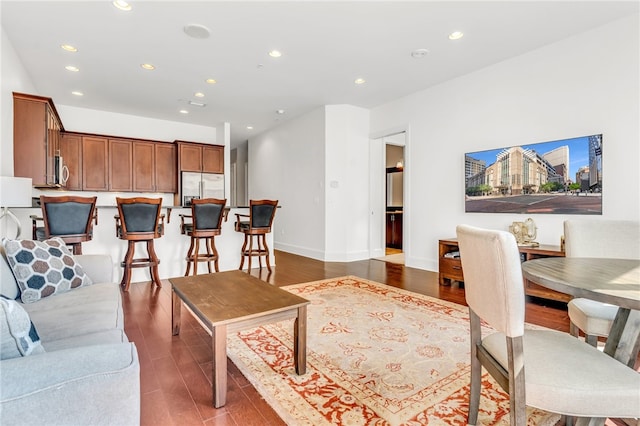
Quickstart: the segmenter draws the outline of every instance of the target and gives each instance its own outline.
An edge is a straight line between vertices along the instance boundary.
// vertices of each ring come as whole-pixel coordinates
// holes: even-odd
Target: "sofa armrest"
[[[89,424],[138,425],[140,420],[140,389],[139,364],[136,347],[132,342],[120,344],[87,346],[0,361],[2,372],[0,376],[0,408],[3,424],[45,424],[50,425]]]
[[[93,283],[113,282],[113,265],[111,256],[104,254],[105,255],[100,254],[96,255],[76,255],[74,257],[84,270],[86,274],[90,277]]]

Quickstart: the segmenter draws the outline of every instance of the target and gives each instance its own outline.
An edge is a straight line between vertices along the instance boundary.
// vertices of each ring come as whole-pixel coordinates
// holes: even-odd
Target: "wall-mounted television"
[[[465,212],[496,213],[546,214],[571,214],[602,215],[602,133],[588,136],[465,153]]]

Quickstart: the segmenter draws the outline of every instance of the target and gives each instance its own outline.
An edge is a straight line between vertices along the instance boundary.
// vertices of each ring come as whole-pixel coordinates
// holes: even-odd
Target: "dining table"
[[[640,259],[589,258],[569,257],[550,257],[526,261],[522,265],[523,277],[540,285],[576,297],[585,298],[618,306],[619,308],[606,342],[604,352],[633,369],[640,349]]]

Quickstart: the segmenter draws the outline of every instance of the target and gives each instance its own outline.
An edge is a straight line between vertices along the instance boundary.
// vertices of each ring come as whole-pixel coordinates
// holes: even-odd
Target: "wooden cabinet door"
[[[202,170],[202,150],[201,146],[197,145],[185,144],[179,144],[180,154],[179,152],[180,164],[180,171],[201,172]]]
[[[82,189],[89,191],[107,191],[109,188],[109,146],[107,138],[95,137],[82,137]]]
[[[14,175],[17,177],[30,177],[34,186],[47,185],[46,172],[46,162],[47,150],[45,128],[46,130],[46,104],[39,102],[16,98],[14,94]]]
[[[155,143],[149,142],[134,141],[132,146],[133,164],[133,191],[138,192],[155,192]]]
[[[177,193],[176,158],[176,148],[175,144],[157,142],[159,143],[155,143],[155,189],[157,192],[168,193]]]
[[[132,159],[132,142],[128,140],[116,139],[109,139],[109,191],[132,191],[133,187],[132,180],[132,168],[133,164]]]
[[[65,186],[66,189],[71,190],[82,190],[82,138],[77,135],[63,134],[60,141],[60,153],[63,159],[64,164],[68,173],[68,177]]]
[[[203,165],[202,171],[208,173],[224,173],[224,147],[218,146],[204,146],[202,152]]]

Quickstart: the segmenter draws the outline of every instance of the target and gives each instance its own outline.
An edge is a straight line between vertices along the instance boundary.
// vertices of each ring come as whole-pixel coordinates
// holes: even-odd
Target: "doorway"
[[[370,248],[371,258],[388,262],[404,264],[404,257],[407,245],[407,233],[406,173],[406,162],[405,155],[406,131],[398,131],[372,140],[372,145],[370,162],[371,166],[371,199]]]

